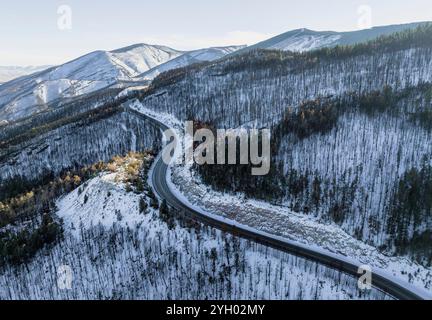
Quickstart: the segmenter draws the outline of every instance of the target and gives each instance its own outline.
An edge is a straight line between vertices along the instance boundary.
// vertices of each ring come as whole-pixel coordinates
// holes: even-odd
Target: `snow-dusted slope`
[[[10,81],[17,78],[48,69],[51,66],[30,66],[26,67],[16,66],[0,66],[0,84]]]
[[[183,54],[183,52],[172,49],[168,47],[162,46],[136,45],[121,49],[110,52],[110,58],[113,63],[118,63],[118,66],[127,72],[126,80],[137,75],[147,71],[157,66],[173,59]]]
[[[376,289],[360,292],[357,287],[357,279],[312,262],[249,242],[201,225],[185,227],[178,223],[171,229],[159,218],[159,212],[149,206],[144,212],[140,212],[140,201],[151,202],[148,197],[125,191],[125,186],[118,182],[117,173],[105,173],[89,181],[81,187],[66,195],[57,202],[58,210],[56,215],[64,221],[64,239],[52,248],[46,248],[27,264],[15,267],[9,266],[0,271],[0,299],[169,299],[210,299],[235,300],[256,299],[261,300],[276,299],[280,300],[301,299],[390,299]],[[70,288],[66,288],[68,282],[64,275],[70,275]]]
[[[269,49],[273,49],[289,51],[308,51],[321,48],[335,45],[342,37],[341,35],[334,32],[316,32],[311,30],[305,29],[298,29],[300,30],[295,30],[286,34],[282,37],[276,39],[272,39],[265,43],[266,44],[259,45],[255,48]]]
[[[168,47],[141,44],[109,52],[103,51],[96,51],[62,65],[25,77],[11,81],[2,85],[0,89],[0,120],[14,120],[48,108],[50,103],[58,99],[83,95],[106,87],[121,81],[130,81],[134,77],[147,71],[156,66],[184,54]]]
[[[62,79],[81,80],[103,81],[120,80],[129,80],[137,75],[146,71],[156,66],[179,56],[183,53],[167,47],[143,44],[139,44],[109,52],[103,51],[98,51],[91,53],[60,66],[53,68],[47,73],[38,77],[43,79],[52,80]]]
[[[9,150],[1,150],[0,159],[6,153],[12,156],[0,161],[0,184],[9,179],[19,176],[24,176],[28,179],[35,179],[42,176],[49,171],[58,174],[63,170],[72,167],[76,164],[83,165],[89,165],[101,160],[106,161],[118,154],[123,154],[129,151],[140,151],[152,149],[156,150],[156,146],[160,144],[159,139],[159,130],[152,127],[149,123],[125,112],[87,124],[82,121],[66,125],[34,138],[15,146]]]
[[[347,233],[339,225],[326,223],[316,217],[306,216],[291,209],[294,205],[282,206],[252,199],[239,192],[234,195],[215,191],[206,185],[191,165],[174,165],[169,169],[170,188],[176,196],[199,212],[220,217],[275,236],[280,236],[324,252],[340,254],[362,264],[371,266],[376,270],[384,270],[393,277],[427,291],[427,296],[432,296],[432,280],[431,267],[425,267],[405,257],[397,256],[391,257],[378,251],[375,247],[365,243]],[[339,173],[331,172],[335,170],[348,171],[345,166],[355,167],[355,164],[342,163],[343,155],[338,156],[339,165],[329,165],[327,157],[333,153],[343,153],[353,149],[365,155],[361,162],[367,164],[369,156],[373,163],[379,163],[383,153],[392,154],[388,149],[399,149],[395,142],[403,139],[403,144],[407,150],[416,150],[418,154],[406,151],[400,154],[401,163],[415,162],[424,153],[431,154],[428,135],[423,134],[422,139],[415,135],[413,130],[407,130],[400,125],[392,129],[382,123],[400,122],[396,119],[388,119],[377,121],[375,130],[381,130],[381,133],[373,133],[374,129],[367,128],[367,135],[360,129],[364,123],[370,121],[365,115],[363,119],[351,118],[344,129],[336,130],[327,136],[317,135],[302,142],[294,139],[287,139],[284,143],[284,150],[280,153],[287,158],[283,162],[291,168],[296,169],[303,167],[302,172],[308,171],[326,173],[330,176],[343,176],[345,172]],[[172,116],[155,112],[138,103],[134,103],[132,108],[177,130],[181,142],[183,129],[181,121]],[[371,167],[369,171],[361,178],[375,190],[385,189],[384,182],[387,177],[370,178],[378,174],[377,167]],[[380,164],[391,169],[384,169],[390,177],[386,180],[394,180],[402,166],[398,168],[396,163]],[[349,151],[351,156],[347,162],[355,162],[355,152]],[[377,192],[369,198],[376,200],[382,196]],[[358,223],[351,220],[347,225],[353,227]],[[361,217],[361,213],[356,210],[355,217]],[[332,186],[326,185],[323,189],[330,190]],[[365,152],[368,147],[375,150]],[[368,135],[371,139],[361,139]],[[328,136],[336,137],[333,141]],[[291,164],[295,158],[295,166]],[[380,208],[381,213],[386,208]],[[313,141],[318,139],[321,143]],[[386,190],[386,194],[392,191]]]
[[[417,87],[418,92],[405,100],[388,106],[389,115],[379,109],[379,102],[374,102],[371,108],[378,113],[371,116],[355,110],[354,104],[346,104],[352,114],[345,114],[335,121],[333,129],[322,135],[319,130],[309,137],[303,138],[296,135],[285,137],[279,153],[273,157],[282,168],[288,181],[294,181],[294,185],[300,185],[306,180],[307,187],[301,197],[295,196],[296,190],[286,196],[283,203],[296,211],[314,215],[323,221],[336,221],[345,232],[379,248],[388,248],[393,254],[390,239],[398,234],[388,227],[399,224],[389,222],[396,211],[390,210],[401,178],[413,168],[420,169],[424,163],[431,165],[431,133],[412,122],[412,113],[424,110],[430,111],[430,92],[420,88],[422,84],[432,82],[431,48],[419,41],[401,50],[398,44],[362,54],[341,58],[319,59],[308,67],[297,67],[302,61],[290,60],[286,63],[272,63],[272,54],[263,52],[243,57],[233,57],[214,66],[209,66],[193,72],[172,86],[165,86],[142,100],[144,106],[158,112],[172,114],[181,120],[193,120],[204,123],[209,123],[216,128],[233,128],[250,125],[260,128],[270,128],[284,117],[284,110],[295,110],[310,100],[326,97],[350,97],[354,91],[369,95],[390,85],[398,92]],[[319,209],[311,200],[315,178],[320,187]],[[430,230],[430,217],[415,226],[416,233]],[[389,111],[397,113],[397,108],[408,110],[405,117],[402,111],[396,116]],[[295,177],[296,174],[309,177],[304,180]],[[334,214],[344,211],[341,218]],[[347,209],[342,210],[341,202]],[[293,122],[292,128],[299,122]]]
[[[217,47],[197,50],[186,53],[176,58],[158,66],[146,72],[139,76],[140,79],[146,80],[150,80],[162,73],[173,69],[182,67],[196,63],[207,61],[214,61],[243,48],[246,46],[230,46],[228,47]]]
[[[239,51],[242,52],[246,50],[259,49],[274,49],[288,51],[308,51],[325,47],[332,47],[338,45],[350,45],[363,42],[374,39],[380,36],[388,35],[393,33],[415,28],[422,23],[413,23],[409,24],[386,26],[351,32],[314,31],[307,29],[298,29],[282,34]]]

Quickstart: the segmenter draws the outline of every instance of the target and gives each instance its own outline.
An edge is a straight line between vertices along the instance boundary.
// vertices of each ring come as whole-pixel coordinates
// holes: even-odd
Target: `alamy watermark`
[[[180,134],[173,129],[165,131],[164,136],[166,141],[168,142],[162,153],[163,161],[167,164],[174,162],[180,164],[217,165],[252,165],[251,174],[255,176],[261,176],[266,175],[270,172],[271,148],[271,134],[269,129],[228,129],[230,130],[221,129],[213,131],[205,128],[194,130],[194,123],[191,121],[187,121],[184,126],[185,130],[184,134]],[[182,135],[184,140],[180,141]]]
[[[358,272],[359,277],[360,275],[358,282],[358,288],[363,291],[372,289],[372,268],[367,265],[363,265],[359,267]]]
[[[57,11],[58,17],[57,22],[57,26],[59,30],[63,31],[72,29],[72,8],[68,5],[62,5],[58,7]]]
[[[368,29],[372,28],[373,26],[372,11],[372,7],[369,5],[362,5],[358,7],[357,12],[358,15],[357,26],[359,30]]]

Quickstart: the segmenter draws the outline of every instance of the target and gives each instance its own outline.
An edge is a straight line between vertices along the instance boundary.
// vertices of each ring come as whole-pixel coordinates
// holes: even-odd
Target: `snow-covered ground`
[[[369,266],[377,270],[384,270],[399,279],[410,283],[419,288],[425,289],[432,294],[432,269],[424,267],[405,257],[392,257],[382,254],[374,247],[366,244],[356,239],[345,232],[338,226],[334,224],[325,224],[310,216],[294,212],[286,207],[268,204],[264,202],[247,199],[242,195],[231,195],[217,192],[204,185],[189,165],[174,165],[171,169],[172,186],[180,197],[184,197],[186,201],[212,214],[218,215],[252,228],[322,250],[340,255]],[[135,102],[134,109],[148,115],[177,130],[178,135],[183,133],[180,121],[174,117],[167,114],[159,114]]]
[[[15,268],[7,268],[0,272],[0,299],[7,299],[388,299],[385,295],[375,290],[364,292],[358,291],[356,279],[320,265],[243,240],[204,226],[182,227],[178,222],[172,231],[160,220],[157,210],[148,208],[145,213],[140,213],[139,202],[142,195],[127,192],[117,172],[101,174],[59,200],[57,215],[64,220],[65,238],[53,248],[43,250],[27,265]]]

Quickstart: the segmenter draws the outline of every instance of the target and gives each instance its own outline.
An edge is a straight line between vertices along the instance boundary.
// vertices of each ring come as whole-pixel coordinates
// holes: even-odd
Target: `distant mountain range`
[[[59,99],[69,98],[86,94],[115,85],[127,86],[131,83],[148,83],[162,72],[199,62],[217,60],[229,54],[234,54],[256,49],[273,49],[299,51],[305,51],[338,45],[347,45],[366,41],[396,32],[417,27],[420,23],[387,26],[352,32],[319,32],[306,29],[300,29],[291,31],[249,47],[241,46],[236,46],[202,49],[188,52],[176,50],[165,46],[142,44],[138,44],[112,51],[96,51],[62,65],[48,68],[44,67],[19,68],[0,67],[0,80],[14,77],[18,78],[2,84],[0,88],[0,120],[16,120],[49,108],[48,104],[52,103]],[[33,74],[25,76],[28,72]]]
[[[29,66],[25,67],[17,66],[0,66],[0,84],[3,83],[7,82],[11,80],[37,72],[50,68],[52,66]]]
[[[51,102],[60,99],[83,95],[123,82],[133,82],[148,81],[164,71],[201,61],[209,61],[217,59],[242,47],[212,48],[188,52],[179,51],[168,47],[143,44],[138,44],[109,52],[105,51],[96,51],[62,65],[7,82],[0,86],[0,120],[14,120],[46,109]]]

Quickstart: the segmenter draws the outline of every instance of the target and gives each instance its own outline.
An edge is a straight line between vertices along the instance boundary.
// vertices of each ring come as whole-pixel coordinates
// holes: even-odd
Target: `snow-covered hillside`
[[[144,104],[158,111],[174,115],[181,120],[190,120],[192,116],[197,120],[214,123],[218,127],[234,128],[249,123],[255,123],[258,127],[271,125],[280,122],[288,107],[296,108],[305,101],[322,97],[342,95],[346,93],[362,93],[380,90],[386,86],[394,84],[399,90],[432,81],[432,48],[412,48],[404,50],[395,50],[387,53],[379,52],[349,57],[342,59],[318,60],[308,67],[299,66],[302,62],[289,59],[290,63],[286,65],[276,62],[273,66],[269,63],[268,67],[260,67],[266,63],[266,53],[256,59],[260,68],[255,70],[242,62],[250,60],[255,60],[255,56],[234,58],[202,69],[172,86],[163,88],[158,92],[145,98]],[[241,70],[236,70],[238,62]]]
[[[168,47],[151,45],[139,44],[109,52],[109,57],[113,64],[117,64],[117,67],[126,73],[118,78],[121,80],[129,80],[134,77],[155,67],[182,55],[185,53]]]
[[[178,197],[198,210],[234,221],[248,227],[291,240],[316,249],[342,255],[378,270],[384,270],[396,278],[430,292],[432,288],[432,272],[430,267],[425,267],[405,257],[399,256],[391,257],[380,252],[374,247],[363,242],[343,230],[339,225],[325,221],[325,214],[329,204],[322,203],[323,216],[311,215],[307,216],[293,210],[296,202],[282,204],[274,202],[270,203],[253,199],[240,192],[233,194],[218,192],[206,185],[192,165],[173,165],[169,171],[171,189]],[[366,134],[359,134],[358,127],[362,127],[371,120],[364,116],[356,119],[352,118],[348,123],[340,126],[347,126],[325,135],[316,135],[301,141],[291,137],[284,141],[281,153],[289,159],[283,159],[286,166],[293,170],[299,170],[304,174],[308,170],[319,173],[329,173],[328,177],[337,176],[349,177],[346,167],[350,165],[341,159],[339,166],[333,165],[328,170],[327,156],[333,154],[332,149],[350,150],[350,144],[357,143],[352,149],[365,151],[358,145],[360,141],[365,145],[365,149],[376,147],[374,151],[366,151],[363,157],[376,157],[372,162],[379,163],[382,156],[378,150],[383,150],[385,154],[392,154],[391,149],[400,147],[395,141],[405,139],[401,143],[408,149],[422,150],[429,147],[430,138],[413,137],[412,128],[403,128],[397,125],[389,135],[372,133],[373,138],[378,137],[384,141],[363,140]],[[413,152],[402,153],[398,168],[396,163],[385,163],[380,165],[392,167],[384,170],[389,177],[369,178],[380,173],[375,166],[371,166],[367,175],[361,175],[354,170],[362,184],[374,183],[373,189],[381,191],[369,197],[367,191],[359,188],[358,193],[365,193],[357,197],[375,201],[385,194],[392,192],[393,184],[388,182],[396,179],[399,170],[403,170],[402,166],[410,163],[411,159],[401,159],[407,155],[412,158]],[[132,108],[171,127],[176,129],[182,142],[183,125],[177,118],[164,114],[158,114],[135,102]],[[353,208],[353,219],[346,222],[344,228],[355,227],[359,225],[358,221],[367,221],[358,208]],[[324,190],[337,194],[332,188],[338,187],[327,181]],[[381,124],[387,121],[381,120],[376,126],[375,130],[389,130],[391,126],[386,128]],[[338,138],[331,144],[328,136],[337,136],[349,138]],[[423,150],[413,157],[413,163],[419,160],[414,157],[421,157]],[[291,164],[291,157],[296,159],[296,165]],[[360,156],[350,157],[349,161],[353,161]],[[398,119],[385,119],[391,123]],[[323,141],[318,146],[315,139]],[[284,148],[291,148],[295,151],[289,152]],[[364,230],[369,231],[369,225],[365,225]],[[378,233],[385,236],[385,229]],[[385,213],[385,207],[377,210]],[[340,170],[344,173],[337,173],[332,170]],[[385,220],[385,217],[373,220]],[[374,132],[369,127],[367,132]],[[384,192],[379,189],[389,188]],[[368,204],[369,209],[375,205]],[[363,158],[364,163],[369,162]],[[218,178],[213,176],[213,180]],[[351,228],[350,233],[354,233]]]
[[[158,210],[151,207],[149,197],[126,191],[120,172],[103,173],[57,201],[57,217],[63,219],[64,239],[51,248],[44,248],[29,264],[18,266],[8,266],[0,270],[0,299],[225,299],[234,300],[257,299],[390,299],[378,290],[360,292],[357,288],[357,279],[315,263],[243,240],[210,228],[177,220],[171,229],[160,217]],[[143,201],[147,203],[146,209],[142,210]]]
[[[214,61],[245,47],[243,46],[232,46],[230,47],[219,47],[204,49],[197,50],[186,53],[178,57],[156,67],[140,75],[137,79],[150,80],[154,79],[159,74],[173,69],[187,66],[196,63],[208,61]]]
[[[335,46],[342,37],[343,36],[334,32],[318,32],[306,29],[298,29],[300,30],[295,30],[281,36],[276,39],[271,39],[267,42],[263,44],[257,44],[254,48],[267,49],[271,49],[289,51],[308,51],[325,47]]]
[[[295,114],[310,106],[312,115],[336,101],[334,110],[312,119],[310,124],[300,115],[280,124],[289,133],[278,137],[281,141],[273,155],[273,169],[282,180],[266,181],[263,188],[274,186],[284,195],[272,199],[268,193],[266,199],[286,205],[294,211],[312,216],[325,223],[336,223],[347,233],[389,254],[412,252],[417,261],[430,266],[432,256],[429,244],[432,221],[427,209],[406,209],[404,217],[400,217],[396,208],[409,202],[396,203],[404,192],[400,187],[410,188],[410,180],[422,175],[425,180],[418,183],[428,186],[430,176],[417,173],[424,168],[424,173],[432,165],[430,124],[432,68],[432,49],[429,44],[430,31],[430,27],[418,31],[398,37],[373,44],[374,50],[334,50],[334,55],[319,52],[294,55],[290,53],[252,52],[246,56],[232,57],[217,64],[193,70],[172,86],[165,85],[143,98],[143,105],[158,112],[172,114],[182,121],[193,120],[209,124],[216,128],[235,128],[242,126],[273,128],[291,114]],[[255,184],[239,175],[221,182],[222,190],[237,191],[247,189],[255,193],[264,192],[260,183]],[[224,176],[233,177],[224,170],[209,170],[207,182],[213,184]],[[420,207],[429,205],[428,199],[420,200],[426,189],[417,188],[411,201]],[[359,110],[358,104],[351,101],[353,96],[362,96],[369,110]]]
[[[112,85],[120,81],[130,81],[134,77],[156,66],[179,56],[183,53],[167,47],[141,44],[109,52],[103,51],[96,51],[60,66],[54,67],[44,71],[3,84],[0,89],[0,120],[15,120],[48,108],[50,103],[58,99],[80,96]]]
[[[36,137],[25,142],[0,152],[0,158],[5,160],[0,161],[0,181],[4,182],[21,176],[31,180],[39,178],[49,173],[57,174],[66,169],[78,166],[88,165],[98,161],[106,161],[115,155],[124,154],[129,151],[157,150],[160,145],[160,134],[158,129],[153,127],[150,123],[126,112],[120,112],[108,118],[103,118],[89,123],[83,120],[66,125]]]
[[[196,62],[211,61],[218,59],[241,48],[237,47],[210,48],[188,52],[178,51],[167,47],[143,44],[139,44],[109,52],[105,51],[96,51],[57,67],[53,67],[45,71],[5,83],[0,88],[0,120],[16,120],[56,106],[56,101],[83,95],[117,84],[124,86],[151,80],[162,72],[170,70],[174,68],[183,67]]]
[[[375,39],[381,36],[383,36],[409,29],[415,29],[420,23],[410,23],[412,24],[395,25],[376,27],[370,29],[348,32],[318,31],[309,30],[304,28],[290,31],[259,43],[242,50],[241,52],[256,49],[273,49],[289,51],[308,51],[328,47],[333,47],[339,45],[351,45]]]

